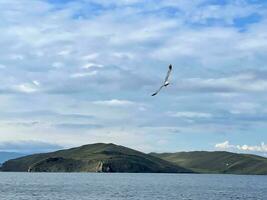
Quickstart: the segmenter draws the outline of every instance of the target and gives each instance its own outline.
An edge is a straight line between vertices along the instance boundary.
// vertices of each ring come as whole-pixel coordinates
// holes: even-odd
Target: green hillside
[[[36,154],[15,159],[5,162],[2,167],[2,171],[16,171],[47,172],[146,172],[179,173],[193,172],[191,171],[156,157],[118,145],[98,143],[98,144],[85,145],[80,147],[48,153]]]
[[[254,155],[233,153],[221,151],[210,152],[202,151],[197,151],[193,152],[189,152],[167,153],[163,153],[159,154],[153,153],[149,154],[186,168],[187,168],[199,173],[215,173],[238,174],[267,174],[267,158],[262,157]]]

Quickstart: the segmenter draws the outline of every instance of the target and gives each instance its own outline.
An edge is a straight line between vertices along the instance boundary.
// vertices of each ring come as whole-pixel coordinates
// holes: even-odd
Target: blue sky
[[[267,1],[237,0],[148,0],[144,1],[138,0],[55,0],[0,0],[0,45],[0,150],[34,152],[51,150],[98,142],[110,142],[127,146],[147,152],[156,151],[224,150],[266,155],[267,151],[267,110],[266,106],[267,94]],[[174,67],[171,86],[155,97],[150,96],[161,83],[170,62]]]

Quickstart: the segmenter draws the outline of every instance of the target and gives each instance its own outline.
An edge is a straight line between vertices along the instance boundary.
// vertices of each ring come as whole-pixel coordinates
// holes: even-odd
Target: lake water
[[[250,176],[228,175],[173,174],[136,174],[116,173],[112,174],[90,173],[0,173],[0,200],[79,200],[171,200],[181,200],[185,199],[189,200],[234,200],[238,199],[243,200],[267,200],[267,176]]]

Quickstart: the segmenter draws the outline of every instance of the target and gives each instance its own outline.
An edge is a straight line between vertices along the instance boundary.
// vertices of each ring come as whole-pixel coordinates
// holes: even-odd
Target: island
[[[2,171],[27,172],[125,172],[156,173],[193,173],[193,171],[177,165],[168,161],[161,159],[160,158],[118,145],[112,144],[97,143],[69,149],[48,153],[36,154],[10,160],[4,163],[3,162]]]
[[[255,155],[247,154],[241,154],[222,151],[216,151],[212,152],[204,151],[182,152],[172,153],[151,153],[147,154],[139,151],[115,144],[96,143],[69,149],[65,149],[54,152],[35,154],[9,160],[2,164],[1,171],[6,172],[102,172],[109,173],[113,172],[132,173],[204,173],[227,174],[240,174],[263,175],[267,175],[267,158]]]

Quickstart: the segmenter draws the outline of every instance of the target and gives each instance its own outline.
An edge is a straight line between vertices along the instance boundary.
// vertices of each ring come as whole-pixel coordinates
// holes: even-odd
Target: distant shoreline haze
[[[0,151],[0,164],[8,160],[18,158],[26,155],[30,155],[29,154],[16,152]]]

